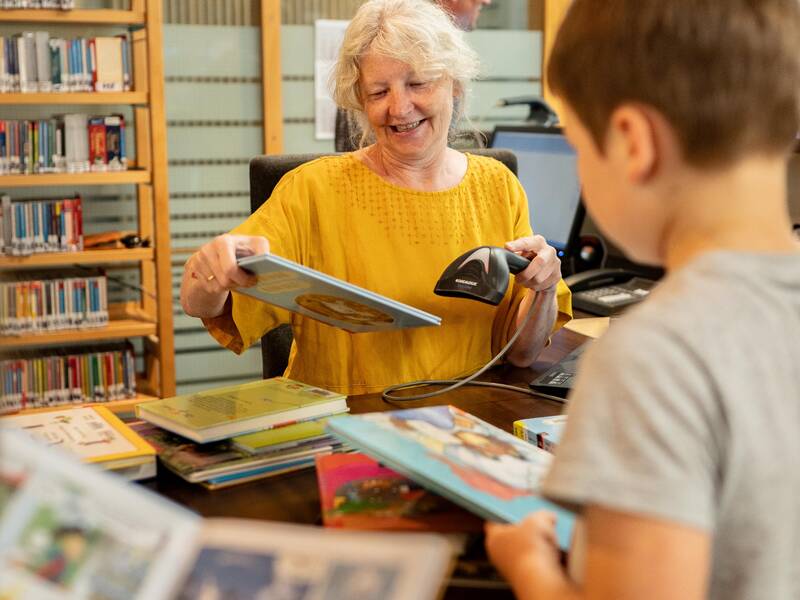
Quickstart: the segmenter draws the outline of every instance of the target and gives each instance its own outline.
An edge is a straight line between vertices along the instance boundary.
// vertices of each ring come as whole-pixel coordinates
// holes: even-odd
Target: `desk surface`
[[[158,477],[143,485],[184,505],[206,517],[235,517],[309,524],[322,524],[315,469],[309,469],[219,490],[210,491],[198,485],[188,483],[165,469],[159,469]],[[511,433],[513,421],[523,418],[555,415],[562,412],[563,403],[493,388],[465,387],[453,392],[412,404],[418,406],[450,403]],[[519,369],[508,366],[497,367],[481,379],[500,382],[526,388],[528,383],[588,338],[572,331],[562,329],[553,337],[551,345],[543,351],[536,363],[530,369]],[[359,413],[389,410],[396,408],[383,402],[379,394],[348,397],[348,404],[352,413]],[[447,598],[468,597],[447,593]]]

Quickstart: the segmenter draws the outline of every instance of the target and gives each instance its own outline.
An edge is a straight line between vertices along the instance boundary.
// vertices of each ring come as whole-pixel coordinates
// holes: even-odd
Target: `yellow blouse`
[[[513,335],[517,309],[527,289],[512,284],[498,308],[472,300],[434,296],[433,287],[448,264],[465,251],[481,245],[501,246],[507,241],[531,235],[525,194],[516,177],[500,161],[468,154],[467,174],[459,184],[445,191],[425,192],[402,188],[387,182],[350,154],[321,158],[303,165],[284,176],[267,202],[231,233],[266,236],[272,253],[442,317],[441,326],[372,333],[352,334],[233,292],[228,313],[203,321],[211,334],[224,346],[239,353],[280,323],[292,323],[294,340],[286,376],[345,394],[375,393],[392,384],[421,379],[439,379],[465,375],[486,363]],[[570,292],[562,280],[558,285],[558,328],[571,318]]]

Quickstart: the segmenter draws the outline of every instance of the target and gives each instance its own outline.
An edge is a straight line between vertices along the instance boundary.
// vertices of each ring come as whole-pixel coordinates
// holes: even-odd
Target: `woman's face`
[[[376,142],[380,149],[402,159],[425,159],[428,155],[445,148],[453,110],[453,81],[447,77],[431,80],[418,76],[410,65],[398,60],[369,52],[361,60],[360,87],[367,119],[376,136]]]

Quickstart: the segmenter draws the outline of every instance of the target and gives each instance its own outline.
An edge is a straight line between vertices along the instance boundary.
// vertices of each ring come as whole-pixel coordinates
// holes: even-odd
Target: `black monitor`
[[[581,199],[581,188],[577,172],[577,157],[560,128],[546,128],[531,126],[496,126],[489,147],[513,150],[518,160],[518,177],[527,195],[531,225],[534,232],[543,236],[557,251],[560,257],[570,256],[575,248],[584,216],[584,211]]]

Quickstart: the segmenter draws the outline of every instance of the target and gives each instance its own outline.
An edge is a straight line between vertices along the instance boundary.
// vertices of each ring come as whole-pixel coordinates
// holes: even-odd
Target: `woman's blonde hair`
[[[331,76],[334,100],[338,106],[351,112],[356,118],[362,130],[360,145],[364,144],[370,132],[361,95],[360,80],[361,73],[360,62],[365,53],[372,52],[398,60],[410,65],[419,76],[433,79],[445,76],[453,81],[455,94],[460,100],[455,103],[451,127],[464,116],[469,84],[479,73],[479,58],[465,41],[464,34],[444,11],[429,0],[369,0],[360,7],[346,30],[337,62]]]

